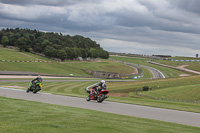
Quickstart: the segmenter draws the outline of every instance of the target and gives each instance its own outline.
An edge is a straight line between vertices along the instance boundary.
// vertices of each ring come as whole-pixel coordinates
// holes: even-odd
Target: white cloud
[[[41,5],[27,6],[14,5],[6,4],[2,4],[0,3],[1,8],[0,11],[1,14],[4,14],[5,18],[6,16],[18,19],[33,20],[38,19],[36,18],[48,16],[54,14],[65,14],[66,12],[66,10],[62,7],[46,6]]]

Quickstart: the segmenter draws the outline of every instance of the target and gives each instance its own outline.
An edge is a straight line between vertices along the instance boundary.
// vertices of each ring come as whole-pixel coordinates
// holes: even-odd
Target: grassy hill
[[[35,55],[27,52],[19,52],[19,50],[15,49],[4,48],[0,47],[0,60],[4,60],[15,61],[50,61],[50,59],[42,57],[42,56]]]
[[[90,70],[96,70],[110,72],[115,72],[123,74],[127,74],[135,72],[134,71],[131,67],[124,65],[123,64],[107,60],[103,60],[99,59],[100,60],[92,62],[84,61],[73,61],[61,62],[57,62],[48,58],[43,57],[33,54],[25,52],[19,52],[18,50],[14,49],[0,48],[0,61],[1,59],[0,66],[0,71],[29,71],[38,73],[43,74],[57,75],[68,76],[72,74],[75,76],[87,76],[85,77],[92,76],[87,73],[81,70],[81,69]],[[49,62],[4,62],[1,60],[16,61],[51,61]]]

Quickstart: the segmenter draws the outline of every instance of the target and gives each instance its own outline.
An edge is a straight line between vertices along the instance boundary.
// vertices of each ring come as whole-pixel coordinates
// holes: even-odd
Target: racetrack
[[[98,103],[94,101],[87,102],[84,98],[80,98],[67,96],[56,95],[45,93],[41,93],[35,94],[31,93],[27,93],[23,90],[4,88],[5,87],[0,87],[0,96],[8,97],[27,100],[40,102],[54,104],[66,106],[76,107],[81,108],[94,110],[113,113],[132,116],[151,119],[165,121],[169,122],[176,123],[193,126],[200,127],[200,113],[196,113],[181,111],[173,110],[158,108],[143,106],[128,104],[112,102],[105,101],[102,103]]]

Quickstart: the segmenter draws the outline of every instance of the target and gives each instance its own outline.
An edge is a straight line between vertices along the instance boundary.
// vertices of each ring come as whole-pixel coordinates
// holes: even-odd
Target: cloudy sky
[[[151,55],[154,54],[160,54],[176,56],[194,56],[200,53],[200,0],[0,0],[0,29],[5,28],[22,28],[35,29],[43,31],[58,32],[71,35],[81,35],[85,37],[89,37],[98,43],[106,50],[112,52],[119,52],[141,54]]]

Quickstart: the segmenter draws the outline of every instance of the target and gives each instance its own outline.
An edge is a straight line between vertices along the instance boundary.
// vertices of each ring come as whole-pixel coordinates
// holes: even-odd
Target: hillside
[[[135,71],[131,67],[115,62],[109,60],[105,60],[99,59],[95,61],[90,62],[86,61],[75,61],[57,62],[54,60],[26,52],[21,52],[18,50],[14,49],[2,48],[0,46],[0,71],[27,71],[34,72],[47,75],[55,75],[68,76],[73,73],[73,76],[87,77],[91,77],[91,75],[83,71],[82,70],[82,69],[87,70],[95,70],[109,72],[114,72],[118,73],[125,74],[133,73]],[[111,69],[114,68],[116,69]]]

